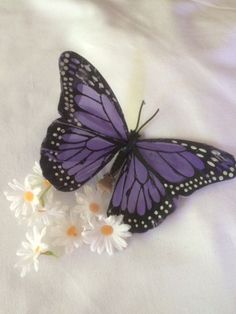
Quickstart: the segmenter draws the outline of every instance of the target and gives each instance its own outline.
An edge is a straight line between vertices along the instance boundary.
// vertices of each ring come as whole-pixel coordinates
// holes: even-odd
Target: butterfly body
[[[230,154],[212,146],[200,143],[178,139],[144,139],[140,137],[140,130],[156,115],[158,111],[147,121],[139,127],[141,113],[144,103],[141,105],[136,128],[129,132],[124,117],[114,93],[99,72],[87,60],[73,52],[66,52],[61,55],[59,62],[62,91],[59,104],[59,112],[61,117],[52,123],[49,127],[41,149],[41,166],[45,177],[58,189],[66,192],[78,189],[107,165],[110,161],[115,160],[109,172],[109,179],[116,180],[110,204],[107,213],[111,215],[123,215],[126,223],[131,224],[131,232],[144,232],[156,226],[166,218],[176,207],[178,196],[189,196],[195,191],[207,185],[234,178],[236,174],[235,161],[234,157]]]
[[[135,147],[137,142],[140,137],[140,134],[134,130],[131,130],[128,136],[128,139],[126,147],[125,146],[125,151],[128,153],[132,151]]]
[[[123,165],[127,159],[132,153],[135,148],[136,144],[137,141],[140,136],[141,135],[137,132],[133,130],[132,129],[129,133],[127,142],[124,145],[120,150],[112,166],[110,171],[110,175],[114,178],[116,177]]]

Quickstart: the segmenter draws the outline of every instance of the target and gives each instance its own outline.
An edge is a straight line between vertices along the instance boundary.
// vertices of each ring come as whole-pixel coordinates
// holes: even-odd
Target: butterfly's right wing
[[[136,146],[122,170],[113,194],[108,214],[124,214],[124,221],[130,224],[132,232],[143,232],[158,225],[167,216],[174,210],[178,196],[187,196],[199,189],[209,184],[234,178],[236,175],[236,169],[235,160],[233,156],[223,151],[208,145],[194,142],[172,139],[162,139],[158,140],[141,140],[137,141]]]
[[[174,211],[175,207],[174,197],[170,194],[168,194],[163,184],[153,172],[150,168],[147,167],[134,151],[128,158],[121,171],[115,187],[108,211],[108,215],[123,215],[124,222],[131,226],[131,232],[144,232],[155,227],[163,221],[167,215]]]

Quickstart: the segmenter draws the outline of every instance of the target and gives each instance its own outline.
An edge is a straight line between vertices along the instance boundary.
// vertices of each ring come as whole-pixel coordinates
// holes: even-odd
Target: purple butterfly
[[[213,183],[233,178],[236,174],[235,160],[233,156],[223,151],[208,145],[177,139],[141,139],[140,134],[141,129],[156,115],[158,111],[146,122],[140,127],[140,119],[144,102],[142,103],[136,128],[129,132],[120,106],[112,90],[96,68],[90,64],[87,60],[73,52],[65,52],[60,56],[59,64],[62,90],[59,105],[60,118],[53,122],[49,127],[41,149],[41,166],[45,177],[58,189],[62,191],[72,191],[77,189],[96,174],[116,156],[114,163],[106,177],[117,180],[108,210],[108,215],[124,215],[124,221],[131,225],[131,232],[144,232],[156,226],[174,211],[178,196],[188,196],[200,188]]]

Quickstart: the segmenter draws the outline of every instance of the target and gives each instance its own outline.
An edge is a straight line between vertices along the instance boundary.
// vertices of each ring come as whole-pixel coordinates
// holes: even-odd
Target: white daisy
[[[30,233],[26,233],[26,238],[28,242],[24,241],[23,243],[22,241],[22,247],[17,251],[16,255],[20,257],[21,258],[19,262],[15,265],[15,267],[20,269],[21,271],[21,277],[24,277],[32,268],[32,266],[35,270],[37,272],[39,268],[39,261],[38,259],[41,254],[45,254],[46,253],[48,249],[48,245],[47,244],[42,242],[42,238],[45,236],[46,232],[46,227],[44,227],[39,233],[39,231],[35,225]]]
[[[51,183],[43,176],[41,168],[38,162],[35,162],[35,164],[33,168],[33,174],[29,174],[27,177],[27,179],[31,186],[35,188],[40,188],[41,190],[41,199],[44,204],[44,199],[51,201],[53,197],[53,189],[54,189]]]
[[[40,204],[36,207],[34,211],[30,213],[27,216],[23,217],[23,220],[26,221],[29,226],[35,224],[48,226],[54,222],[54,221],[65,217],[66,211],[66,207],[62,206],[60,202],[55,202],[49,201],[42,206],[42,204]]]
[[[82,189],[75,193],[76,197],[77,205],[77,209],[81,216],[85,221],[89,221],[95,217],[101,217],[105,215],[109,204],[110,198],[110,194],[106,193],[102,193],[96,186],[97,185],[92,184],[88,185],[87,183]]]
[[[52,246],[57,247],[63,247],[66,254],[70,254],[77,248],[83,245],[83,242],[82,233],[84,229],[84,224],[77,213],[72,210],[71,210],[68,216],[63,219],[58,220],[55,224],[55,225],[50,228],[50,235]]]
[[[24,184],[25,185],[20,184],[17,180],[13,179],[13,183],[9,183],[8,185],[12,188],[13,191],[5,191],[4,194],[6,196],[7,200],[11,202],[10,209],[15,212],[15,216],[17,217],[22,216],[20,215],[25,216],[34,210],[39,203],[39,196],[41,192],[41,190],[39,187],[33,188],[30,184],[26,177]]]
[[[125,239],[131,236],[131,233],[129,232],[130,226],[121,222],[123,222],[123,216],[111,216],[107,218],[96,219],[90,224],[91,226],[90,230],[86,230],[83,232],[84,242],[90,245],[91,252],[96,252],[100,254],[105,250],[111,256],[114,252],[114,248],[120,251],[127,247],[127,243]]]

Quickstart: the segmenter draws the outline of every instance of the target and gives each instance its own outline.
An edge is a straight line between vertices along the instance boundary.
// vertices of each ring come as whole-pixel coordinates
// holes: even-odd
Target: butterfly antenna
[[[142,129],[157,115],[160,109],[158,108],[156,112],[141,126],[138,130],[137,132],[139,133],[141,130]]]
[[[145,101],[143,100],[140,107],[139,111],[138,118],[135,130],[134,131],[136,132],[139,126],[140,121],[141,117],[142,110],[144,105],[145,105]]]

